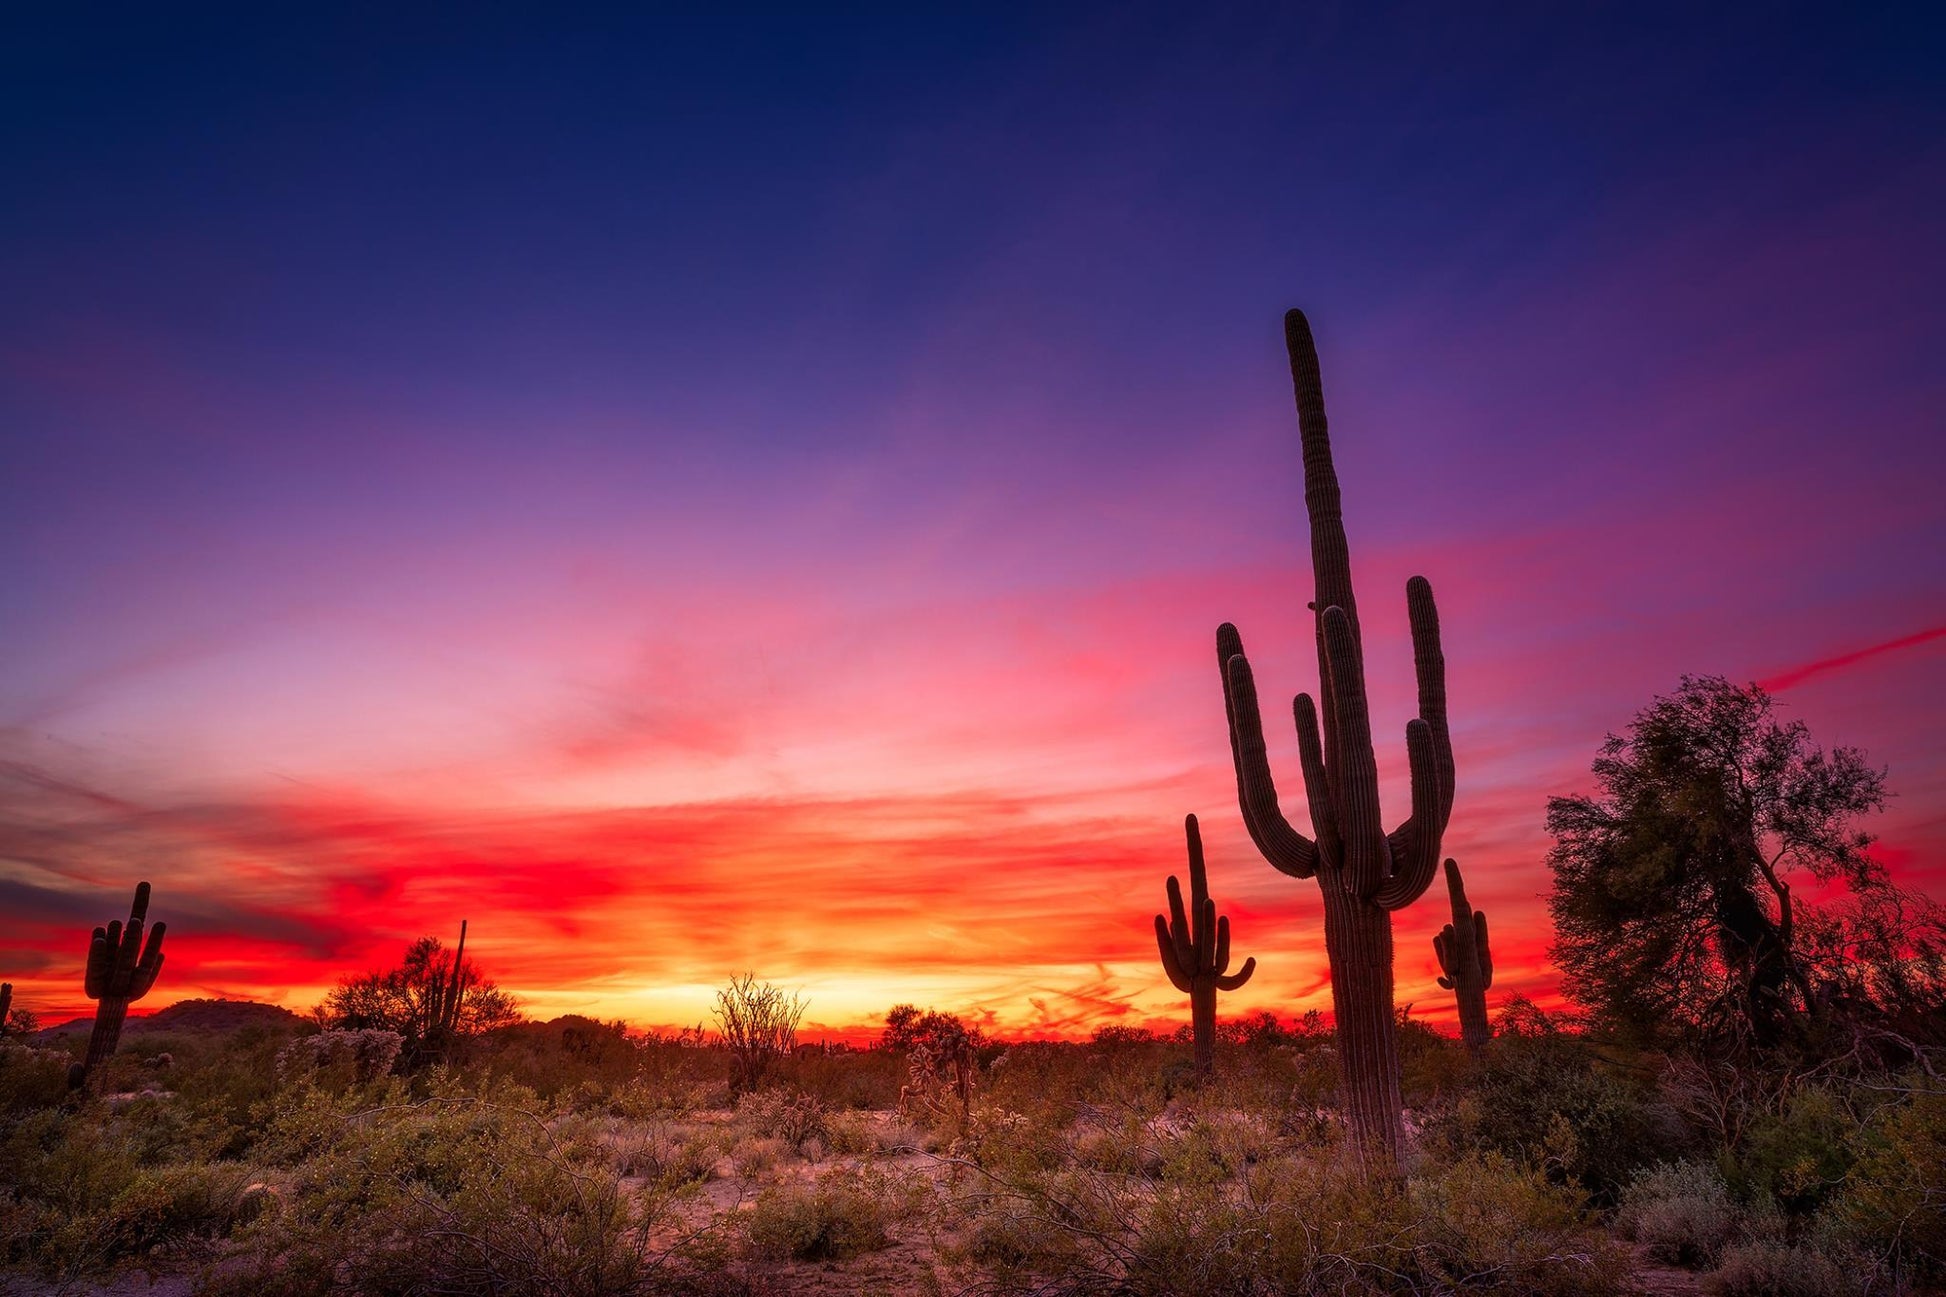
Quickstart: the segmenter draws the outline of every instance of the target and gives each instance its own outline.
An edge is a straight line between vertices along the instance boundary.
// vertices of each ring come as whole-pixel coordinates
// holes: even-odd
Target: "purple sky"
[[[1291,1012],[1323,1004],[1316,897],[1261,865],[1237,825],[1211,643],[1216,623],[1235,619],[1272,694],[1312,688],[1299,464],[1277,320],[1295,304],[1317,325],[1369,641],[1382,770],[1397,805],[1410,683],[1401,586],[1422,571],[1439,590],[1451,670],[1460,795],[1450,842],[1506,944],[1503,986],[1547,993],[1543,801],[1581,786],[1600,739],[1687,671],[1770,681],[1821,741],[1866,747],[1898,796],[1876,825],[1902,878],[1946,892],[1946,512],[1940,507],[1946,114],[1938,18],[1841,9],[1510,11],[1498,25],[1435,9],[1265,5],[1214,19],[1167,7],[1107,6],[1012,18],[858,11],[844,19],[358,13],[35,13],[0,42],[0,573],[0,885],[11,978],[43,1006],[74,1006],[81,937],[148,875],[178,947],[167,992],[307,1000],[335,977],[470,916],[480,957],[535,1008],[693,1021],[710,988],[745,966],[810,989],[814,1016],[839,1027],[914,997],[1049,1031],[1176,1012],[1147,932],[1188,811],[1202,816],[1215,889],[1262,970],[1233,1006]],[[1401,995],[1443,1012],[1426,939],[1443,919],[1429,903],[1401,917]]]

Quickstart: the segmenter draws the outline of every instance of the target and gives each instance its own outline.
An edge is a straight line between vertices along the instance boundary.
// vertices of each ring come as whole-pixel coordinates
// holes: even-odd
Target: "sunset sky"
[[[33,7],[8,14],[0,44],[0,978],[48,1022],[79,1014],[85,938],[152,879],[169,962],[143,1009],[214,995],[309,1007],[341,974],[391,963],[418,934],[455,935],[528,1010],[695,1024],[716,988],[743,969],[806,993],[810,1025],[856,1029],[901,1000],[962,1011],[1001,1031],[1060,1034],[1186,1020],[1151,935],[1188,811],[1202,818],[1214,893],[1259,972],[1222,1012],[1329,1007],[1317,890],[1263,864],[1239,825],[1212,643],[1219,621],[1239,624],[1267,694],[1315,689],[1300,464],[1279,317],[1301,305],[1317,328],[1361,602],[1388,819],[1401,817],[1412,680],[1402,585],[1429,576],[1444,620],[1459,787],[1448,847],[1494,926],[1496,989],[1548,1000],[1544,799],[1583,788],[1600,739],[1688,671],[1766,682],[1822,743],[1865,747],[1896,796],[1872,825],[1897,878],[1946,897],[1946,239],[1946,39],[1926,9],[1514,6],[1486,24],[1460,7],[1109,5],[681,16],[472,5],[407,20],[382,7]],[[1397,917],[1399,999],[1446,1025],[1429,937],[1448,917],[1439,891]],[[1295,746],[1280,724],[1272,751],[1297,806]]]

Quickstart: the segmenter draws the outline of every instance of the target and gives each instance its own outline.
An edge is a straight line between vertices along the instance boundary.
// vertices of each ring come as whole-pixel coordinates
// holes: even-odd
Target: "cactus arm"
[[[1247,831],[1265,859],[1281,872],[1300,879],[1312,877],[1319,859],[1315,844],[1289,824],[1281,809],[1265,743],[1253,674],[1235,628],[1227,624],[1218,631],[1220,670],[1223,676],[1233,756],[1238,782],[1239,804]]]
[[[1412,817],[1387,839],[1394,871],[1372,899],[1381,908],[1394,911],[1415,902],[1426,892],[1437,872],[1442,834],[1439,816],[1439,779],[1435,745],[1430,726],[1422,719],[1414,719],[1405,727],[1411,777]]]
[[[1486,917],[1484,913],[1476,911],[1473,916],[1475,931],[1476,958],[1481,974],[1482,989],[1491,989],[1493,976]]]
[[[1228,917],[1224,916],[1216,921],[1216,939],[1214,955],[1209,968],[1214,974],[1221,975],[1227,971],[1230,959],[1230,930]]]
[[[84,991],[89,999],[100,999],[107,991],[108,979],[112,966],[106,928],[96,926],[91,937],[84,977]]]
[[[1456,986],[1452,978],[1456,956],[1453,950],[1455,931],[1452,925],[1448,924],[1431,939],[1442,975],[1437,978],[1437,984],[1444,989],[1451,990]]]
[[[1194,946],[1178,880],[1172,875],[1167,882],[1167,893],[1170,912],[1169,931],[1178,960],[1187,971],[1193,970]]]
[[[1380,822],[1377,776],[1359,646],[1348,615],[1340,607],[1327,608],[1322,618],[1340,739],[1339,770],[1332,783],[1339,802],[1338,828],[1343,838],[1344,877],[1340,885],[1353,894],[1369,899],[1377,893],[1390,873],[1390,849]]]
[[[1186,994],[1191,993],[1192,987],[1175,951],[1173,938],[1163,916],[1157,915],[1155,919],[1155,929],[1162,962],[1169,980],[1178,991]]]
[[[1208,968],[1214,956],[1215,928],[1215,906],[1209,895],[1207,874],[1198,825],[1193,816],[1188,816],[1185,823],[1190,883],[1190,929],[1191,969],[1199,974]]]
[[[1308,694],[1300,693],[1293,699],[1293,716],[1298,739],[1301,766],[1319,858],[1330,860],[1340,858],[1341,845],[1332,804],[1332,790],[1321,740],[1316,706]]]
[[[147,942],[132,971],[129,987],[130,998],[141,998],[151,989],[163,965],[164,955],[161,949],[162,940],[167,928],[166,922],[159,922],[149,930]]]
[[[1238,989],[1248,982],[1256,967],[1254,957],[1248,957],[1236,974],[1225,977],[1221,975],[1215,979],[1216,989],[1227,992]]]
[[[1418,715],[1430,727],[1439,771],[1440,803],[1439,821],[1442,828],[1450,819],[1455,783],[1455,768],[1448,723],[1445,667],[1437,607],[1430,582],[1422,576],[1414,576],[1407,583],[1408,614],[1414,648],[1415,673],[1418,689]]]
[[[1240,809],[1247,830],[1264,858],[1282,873],[1301,879],[1314,875],[1319,857],[1315,844],[1290,825],[1281,811],[1266,748],[1254,679],[1236,629],[1227,623],[1218,630],[1219,663],[1223,676],[1232,750],[1237,777]]]

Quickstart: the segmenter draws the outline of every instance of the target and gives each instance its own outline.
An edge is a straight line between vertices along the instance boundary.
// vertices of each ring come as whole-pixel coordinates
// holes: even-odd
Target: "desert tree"
[[[1829,999],[1812,983],[1794,880],[1804,877],[1861,895],[1888,885],[1857,819],[1884,805],[1884,777],[1857,748],[1819,749],[1802,721],[1781,719],[1765,689],[1707,676],[1683,678],[1675,694],[1657,698],[1635,716],[1624,734],[1608,736],[1592,766],[1596,792],[1549,799],[1555,953],[1568,994],[1589,1009],[1597,1022],[1645,1045],[1707,1044],[1767,1048],[1801,1041],[1808,1021]]]
[[[427,935],[413,942],[397,966],[344,977],[313,1013],[318,1024],[328,1030],[397,1032],[404,1041],[402,1057],[409,1068],[443,1059],[459,1041],[521,1020],[516,1000],[484,975],[464,951],[464,924],[459,948],[450,951],[436,938]]]
[[[733,976],[729,984],[718,991],[712,1011],[725,1047],[732,1056],[732,1091],[743,1094],[759,1085],[774,1062],[792,1052],[799,1023],[807,1005],[801,996],[757,979],[753,971]]]

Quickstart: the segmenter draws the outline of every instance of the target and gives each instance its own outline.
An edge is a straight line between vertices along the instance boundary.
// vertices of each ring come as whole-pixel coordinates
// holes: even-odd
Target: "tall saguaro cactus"
[[[1411,781],[1411,814],[1388,833],[1382,823],[1364,675],[1362,640],[1314,341],[1305,315],[1293,309],[1284,320],[1299,419],[1312,556],[1321,706],[1299,693],[1293,706],[1301,767],[1315,838],[1298,832],[1283,815],[1269,765],[1254,679],[1237,629],[1226,622],[1216,633],[1242,818],[1256,846],[1274,868],[1299,879],[1317,878],[1322,896],[1345,1111],[1360,1158],[1372,1174],[1395,1176],[1400,1172],[1403,1136],[1394,1002],[1392,912],[1417,901],[1432,882],[1453,800],[1454,769],[1446,716],[1444,664],[1433,592],[1424,577],[1413,576],[1406,588],[1418,690],[1418,717],[1405,726]]]
[[[143,997],[152,988],[163,962],[161,947],[167,924],[158,922],[148,931],[146,945],[142,936],[150,895],[150,883],[138,883],[127,925],[118,920],[94,929],[86,965],[85,992],[100,1003],[83,1068],[90,1071],[115,1052],[129,1004]]]
[[[1191,895],[1187,913],[1178,879],[1172,875],[1166,883],[1171,917],[1155,916],[1155,930],[1163,966],[1173,986],[1191,997],[1194,1065],[1198,1076],[1206,1077],[1212,1072],[1217,991],[1235,991],[1249,980],[1255,969],[1255,958],[1248,958],[1235,974],[1225,975],[1230,959],[1230,931],[1228,917],[1218,918],[1214,901],[1209,895],[1205,863],[1197,818],[1190,814],[1185,822],[1188,851]]]
[[[1439,986],[1455,991],[1464,1044],[1476,1054],[1493,1035],[1486,1011],[1485,992],[1492,984],[1492,969],[1486,915],[1470,908],[1457,862],[1449,858],[1443,863],[1453,918],[1432,941],[1443,975],[1438,980]]]

